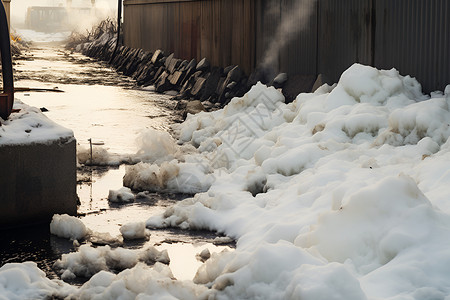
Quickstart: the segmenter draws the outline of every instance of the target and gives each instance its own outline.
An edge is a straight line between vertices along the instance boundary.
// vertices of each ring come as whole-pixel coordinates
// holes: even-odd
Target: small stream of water
[[[89,146],[89,139],[100,144],[111,153],[122,154],[134,154],[137,150],[134,140],[143,129],[169,130],[171,124],[179,122],[179,118],[172,110],[175,104],[169,96],[134,88],[134,82],[104,65],[81,55],[62,50],[62,46],[43,45],[34,48],[26,55],[26,59],[16,61],[15,70],[15,87],[49,88],[63,90],[65,93],[45,92],[30,92],[16,93],[16,97],[29,105],[47,109],[46,115],[59,124],[73,130],[78,144],[85,147]],[[172,194],[151,193],[148,198],[124,205],[110,204],[107,199],[109,190],[115,190],[122,187],[122,180],[126,167],[122,165],[117,167],[83,167],[79,169],[77,193],[80,199],[79,215],[89,229],[99,232],[107,232],[114,236],[119,235],[119,227],[128,222],[146,221],[150,216],[163,212],[165,208],[189,196]],[[51,279],[57,277],[52,267],[53,263],[65,253],[77,250],[70,241],[50,235],[48,225],[40,227],[19,229],[3,234],[0,246],[0,265],[10,262],[36,261]],[[209,232],[192,232],[175,229],[168,230],[152,230],[150,240],[125,243],[122,247],[131,248],[140,248],[148,245],[157,246],[158,250],[167,249],[171,260],[170,266],[175,277],[182,280],[192,279],[201,263],[195,256],[207,247],[211,253],[231,249],[229,245],[218,246],[211,244],[216,235]]]

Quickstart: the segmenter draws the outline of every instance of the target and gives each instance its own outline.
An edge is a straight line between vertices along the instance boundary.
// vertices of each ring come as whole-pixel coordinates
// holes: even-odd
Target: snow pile
[[[121,203],[127,203],[132,202],[135,200],[135,196],[130,189],[126,187],[123,187],[118,190],[109,190],[108,199],[110,202]]]
[[[156,163],[166,161],[174,158],[178,150],[175,140],[165,131],[159,131],[152,129],[147,129],[141,132],[136,141],[138,148],[136,155],[138,157],[145,162],[152,163]]]
[[[72,279],[79,277],[84,277],[88,278],[102,271],[120,271],[134,267],[139,261],[151,265],[157,262],[168,264],[170,260],[166,250],[160,252],[156,248],[151,247],[141,250],[140,249],[134,250],[119,247],[112,250],[109,245],[94,248],[86,244],[80,246],[77,252],[62,255],[62,258],[55,262],[54,267],[60,271],[62,280]]]
[[[61,215],[55,214],[52,219],[50,226],[50,230],[51,234],[56,235],[56,236],[73,240],[78,240],[86,238],[86,236],[90,234],[90,230],[86,227],[82,221],[76,217],[70,216],[66,214]]]
[[[213,169],[202,162],[203,158],[196,149],[188,145],[178,146],[173,138],[166,132],[159,132],[152,129],[148,129],[141,133],[137,140],[139,149],[133,160],[141,161],[135,165],[127,166],[123,182],[125,186],[129,187],[134,190],[143,191],[160,191],[169,192],[188,193],[192,194],[207,191],[214,180],[212,175]]]
[[[206,287],[189,282],[182,282],[174,280],[169,267],[158,262],[151,268],[139,262],[134,268],[122,272],[116,275],[103,271],[96,274],[85,284],[81,288],[76,295],[79,299],[90,299],[95,296],[98,299],[180,299],[187,300],[208,299],[208,295],[213,293]]]
[[[5,300],[38,299],[47,299],[65,297],[65,296],[76,292],[76,288],[70,286],[61,281],[51,280],[47,278],[45,273],[37,267],[36,263],[32,262],[26,262],[21,264],[15,263],[10,263],[5,265],[0,268],[0,299]]]
[[[286,105],[281,94],[277,90],[257,84],[243,98],[235,98],[222,110],[190,116],[179,128],[180,141],[197,146],[202,154],[194,154],[200,170],[214,179],[208,191],[180,202],[160,216],[150,218],[147,222],[148,227],[178,226],[182,228],[215,230],[237,239],[237,251],[212,256],[198,272],[194,282],[214,287],[224,299],[244,298],[257,299],[396,299],[400,297],[415,299],[427,297],[442,299],[450,293],[447,283],[450,277],[445,271],[450,265],[450,254],[443,250],[450,247],[450,219],[448,161],[450,154],[450,99],[448,94],[436,92],[429,97],[422,95],[420,85],[414,78],[400,76],[396,70],[381,70],[356,64],[343,73],[338,84],[332,87],[325,85],[314,93],[300,94],[294,102]]]
[[[121,160],[120,156],[110,154],[107,149],[97,146],[93,146],[91,151],[90,147],[88,148],[81,145],[77,145],[77,157],[78,163],[83,164],[95,165],[102,166],[108,166],[106,165],[116,166],[120,164]]]
[[[74,136],[72,131],[57,124],[48,118],[37,108],[29,106],[16,99],[14,103],[14,109],[21,110],[18,112],[12,113],[7,120],[0,120],[0,146],[7,145],[17,145],[38,143],[41,144],[50,144],[54,142],[67,143],[74,140]]]
[[[160,166],[159,164],[140,163],[126,167],[126,173],[123,179],[123,185],[142,192],[144,190],[151,191],[160,191],[186,193],[196,193],[206,191],[211,185],[214,179],[211,175],[205,172],[202,164],[191,162],[180,163],[176,159],[168,162],[162,162]]]
[[[149,237],[149,233],[146,229],[146,224],[143,222],[132,222],[122,225],[119,229],[124,239],[132,240],[133,239],[141,239]]]

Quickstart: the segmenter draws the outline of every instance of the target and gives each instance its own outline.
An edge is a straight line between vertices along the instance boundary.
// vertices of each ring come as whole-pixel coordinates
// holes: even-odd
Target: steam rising
[[[287,15],[281,15],[281,22],[276,31],[274,38],[271,38],[271,41],[262,60],[261,65],[264,68],[272,69],[276,67],[276,63],[280,51],[300,32],[306,29],[308,22],[309,24],[310,17],[316,6],[317,0],[299,0],[294,5]],[[280,14],[281,6],[280,2],[276,0],[272,0],[268,5],[265,15],[266,19],[275,16],[276,14]]]

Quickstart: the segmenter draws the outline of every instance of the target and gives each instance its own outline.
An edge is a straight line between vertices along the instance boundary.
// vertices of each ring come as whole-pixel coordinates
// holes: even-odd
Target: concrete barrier
[[[0,228],[31,225],[29,224],[49,222],[55,213],[64,213],[75,215],[77,211],[76,176],[76,139],[61,139],[47,143],[36,143],[21,145],[0,145]]]

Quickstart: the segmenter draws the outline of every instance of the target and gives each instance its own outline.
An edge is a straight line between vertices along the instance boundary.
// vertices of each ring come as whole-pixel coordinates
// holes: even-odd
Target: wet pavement
[[[45,92],[16,92],[16,97],[27,104],[48,110],[45,114],[59,124],[72,129],[80,146],[89,147],[89,138],[111,153],[119,155],[134,154],[137,150],[135,139],[143,129],[170,130],[170,125],[180,121],[180,117],[172,112],[176,104],[168,95],[157,94],[151,91],[138,89],[130,78],[118,74],[105,64],[66,50],[60,45],[40,44],[35,46],[20,59],[15,61],[15,86],[63,90],[65,93]],[[126,166],[122,165],[116,167],[94,166],[79,166],[77,191],[80,201],[78,214],[88,228],[95,232],[106,232],[114,236],[120,235],[119,226],[129,222],[146,221],[150,216],[160,214],[165,208],[191,195],[149,193],[146,198],[139,198],[134,203],[121,205],[109,203],[107,199],[109,190],[116,190],[122,187],[122,180]],[[48,225],[3,232],[0,241],[0,266],[9,262],[35,261],[50,279],[59,277],[53,269],[53,263],[65,253],[76,251],[73,242],[53,236],[49,232]],[[195,255],[207,248],[212,252],[219,252],[234,246],[231,242],[225,245],[213,245],[216,234],[209,232],[168,229],[166,230],[152,230],[149,240],[126,242],[121,246],[128,248],[139,248],[151,245],[161,250],[168,250],[173,274],[178,279],[192,279],[201,263]]]

